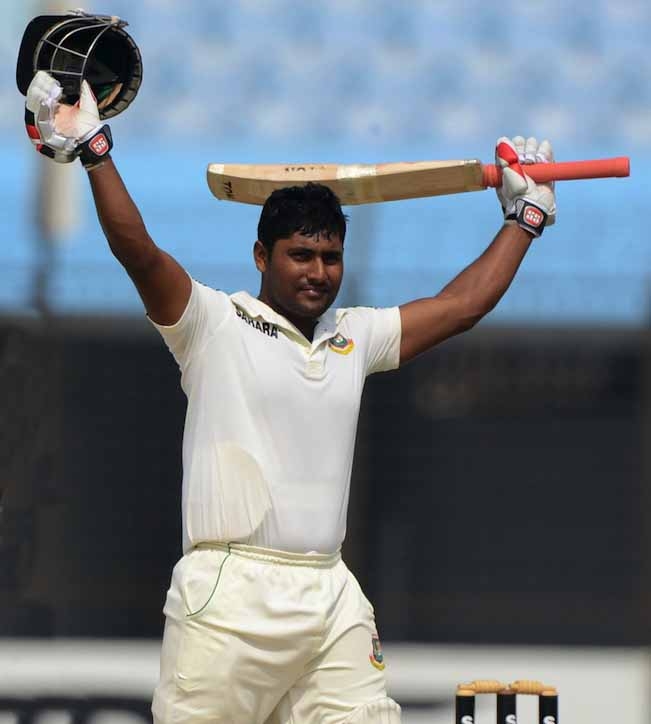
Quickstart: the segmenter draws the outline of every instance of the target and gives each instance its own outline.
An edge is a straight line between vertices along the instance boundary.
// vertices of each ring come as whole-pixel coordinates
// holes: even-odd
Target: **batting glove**
[[[59,102],[63,92],[60,83],[44,71],[38,71],[27,90],[25,118],[27,133],[38,151],[59,163],[68,163],[79,157],[85,167],[91,167],[106,157],[113,145],[109,125],[101,125],[97,104],[89,85],[86,81],[82,82],[80,98],[77,104],[70,106]]]
[[[537,184],[526,174],[526,165],[534,163],[547,163],[553,161],[553,152],[550,142],[544,139],[539,145],[535,138],[531,137],[525,140],[522,136],[516,136],[511,140],[503,136],[497,140],[495,155],[496,164],[502,171],[502,186],[497,188],[497,195],[502,207],[506,223],[516,223],[537,237],[541,235],[544,228],[555,223],[556,207],[553,183]]]

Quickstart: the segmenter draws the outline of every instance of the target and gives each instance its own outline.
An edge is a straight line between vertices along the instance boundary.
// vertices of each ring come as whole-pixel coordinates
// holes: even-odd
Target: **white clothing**
[[[161,674],[152,705],[155,724],[339,724],[345,722],[399,724],[401,708],[386,695],[383,657],[376,631],[372,607],[337,552],[329,555],[288,553],[235,544],[210,546],[206,544],[185,555],[175,568],[165,604],[166,625],[161,660]]]
[[[401,328],[398,308],[378,309],[360,307],[328,310],[319,320],[310,343],[292,323],[244,291],[230,296],[193,281],[190,299],[181,319],[172,326],[156,325],[179,365],[182,387],[188,399],[183,445],[183,490],[182,494],[183,550],[187,552],[202,541],[240,542],[285,551],[331,553],[339,549],[345,535],[350,480],[360,401],[366,375],[398,367]]]

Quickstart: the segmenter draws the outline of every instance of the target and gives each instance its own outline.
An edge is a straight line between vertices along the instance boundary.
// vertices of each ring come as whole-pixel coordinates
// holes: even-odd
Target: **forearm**
[[[441,291],[439,296],[447,296],[462,300],[467,307],[469,319],[475,322],[495,307],[509,287],[519,267],[531,244],[533,236],[514,223],[503,226],[482,255],[456,277]]]
[[[524,173],[519,163],[534,159],[538,162],[550,162],[553,158],[551,144],[545,140],[539,145],[534,137],[527,139],[517,135],[512,141],[503,136],[497,141],[496,160],[502,169],[502,185],[498,190],[498,196],[506,219],[516,221],[504,225],[481,256],[450,282],[435,296],[413,301],[400,307],[401,329],[400,360],[401,364],[450,337],[470,329],[496,306],[509,287],[535,236],[540,236],[545,226],[555,222],[556,209],[553,188],[544,184],[538,185]]]
[[[101,165],[89,171],[88,175],[99,220],[113,254],[127,270],[136,270],[144,268],[155,255],[157,248],[148,233],[140,213],[124,184],[112,160],[109,158]]]

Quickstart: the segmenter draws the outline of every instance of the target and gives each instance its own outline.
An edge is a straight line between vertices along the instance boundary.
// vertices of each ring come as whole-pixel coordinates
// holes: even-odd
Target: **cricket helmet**
[[[39,16],[30,21],[24,33],[19,52],[16,75],[18,89],[24,96],[36,72],[40,70],[46,71],[60,83],[63,89],[62,103],[75,104],[79,98],[82,80],[87,80],[97,100],[101,120],[112,117],[126,109],[136,96],[142,81],[142,62],[139,48],[124,28],[128,23],[115,16],[93,15],[80,10]]]

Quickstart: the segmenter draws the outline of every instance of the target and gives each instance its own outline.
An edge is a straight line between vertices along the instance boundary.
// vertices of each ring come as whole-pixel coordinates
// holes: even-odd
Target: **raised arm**
[[[150,237],[139,212],[127,190],[109,154],[112,147],[112,140],[109,128],[101,123],[95,99],[87,83],[83,82],[79,103],[72,107],[59,103],[61,88],[58,82],[44,71],[38,71],[28,90],[26,104],[27,131],[40,152],[58,162],[67,163],[79,157],[87,171],[99,219],[113,254],[123,266],[133,281],[149,315],[156,323],[170,325],[178,321],[186,306],[191,292],[191,280],[183,268],[168,254],[159,248]]]
[[[156,245],[149,235],[139,212],[124,184],[112,160],[109,158],[104,162],[88,171],[89,178],[99,220],[112,252],[125,269],[134,283],[143,301],[149,317],[159,324],[170,325],[179,320],[187,304],[191,290],[190,277],[175,259]]]
[[[552,147],[546,140],[539,145],[534,138],[515,137],[512,141],[503,137],[498,140],[495,160],[503,170],[503,183],[497,194],[505,214],[505,224],[482,255],[448,284],[435,296],[411,302],[400,307],[402,330],[400,356],[401,364],[450,337],[470,329],[483,317],[495,307],[510,285],[533,239],[541,234],[544,226],[554,223],[556,210],[553,188],[547,185],[536,185],[525,173],[527,163],[553,161]]]

